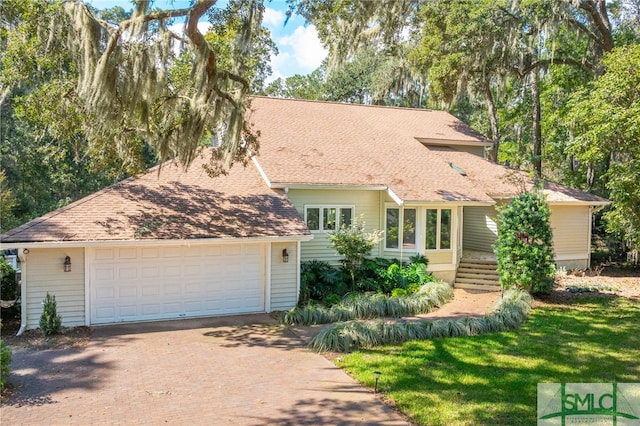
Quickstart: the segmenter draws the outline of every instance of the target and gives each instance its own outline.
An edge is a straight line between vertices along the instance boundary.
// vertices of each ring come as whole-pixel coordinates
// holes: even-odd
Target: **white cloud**
[[[288,47],[291,49],[293,58],[298,66],[304,73],[308,73],[318,68],[321,63],[327,55],[327,51],[322,45],[318,37],[317,29],[313,24],[308,26],[297,26],[291,35],[280,38],[277,42],[279,49],[284,50],[283,47]]]
[[[263,23],[266,27],[275,29],[278,27],[282,27],[284,23],[285,18],[285,14],[281,11],[280,11],[267,7],[266,6],[263,18]]]

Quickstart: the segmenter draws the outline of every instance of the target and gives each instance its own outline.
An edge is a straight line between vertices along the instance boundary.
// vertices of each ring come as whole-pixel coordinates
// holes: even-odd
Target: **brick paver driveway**
[[[100,327],[95,329],[92,340],[85,349],[15,351],[10,381],[17,389],[1,408],[1,421],[3,425],[26,424],[236,424],[240,425],[363,424],[406,425],[400,416],[326,359],[304,348],[300,339],[265,315],[244,316]]]

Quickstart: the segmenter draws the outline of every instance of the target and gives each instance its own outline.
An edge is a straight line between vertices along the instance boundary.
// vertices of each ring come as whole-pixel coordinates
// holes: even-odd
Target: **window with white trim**
[[[425,243],[425,250],[447,250],[451,249],[452,240],[451,236],[452,228],[452,209],[426,209]]]
[[[354,216],[354,206],[342,205],[310,205],[305,207],[305,221],[309,229],[309,230],[318,232],[323,231],[333,231],[343,226],[350,226]]]
[[[402,209],[395,207],[387,207],[385,210],[385,249],[397,250],[402,246],[403,249],[412,250],[416,250],[416,236],[417,212],[415,208],[408,208]],[[402,222],[402,232],[400,232],[400,225]]]

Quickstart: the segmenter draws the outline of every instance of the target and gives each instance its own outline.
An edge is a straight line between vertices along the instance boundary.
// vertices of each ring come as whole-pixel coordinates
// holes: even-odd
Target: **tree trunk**
[[[533,156],[532,161],[536,178],[542,178],[542,145],[541,122],[540,88],[539,87],[539,69],[537,68],[532,71],[531,76],[532,115],[533,149]]]
[[[500,139],[498,123],[497,113],[489,82],[488,80],[485,80],[483,86],[483,91],[487,105],[491,131],[492,147],[489,152],[488,159],[493,162],[497,162],[499,149]]]

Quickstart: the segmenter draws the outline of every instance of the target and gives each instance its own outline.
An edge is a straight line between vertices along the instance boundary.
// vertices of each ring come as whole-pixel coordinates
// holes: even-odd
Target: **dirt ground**
[[[621,268],[612,266],[583,271],[580,270],[568,272],[566,275],[558,274],[556,278],[556,285],[550,295],[536,296],[534,306],[540,306],[546,304],[562,304],[574,298],[589,295],[616,296],[628,298],[640,301],[640,269]]]

